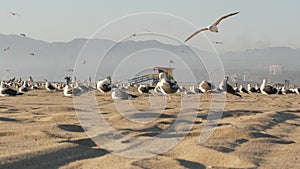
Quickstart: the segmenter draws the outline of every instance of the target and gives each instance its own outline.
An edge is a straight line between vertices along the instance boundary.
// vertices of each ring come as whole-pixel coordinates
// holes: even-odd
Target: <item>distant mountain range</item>
[[[184,45],[179,46],[167,44],[153,40],[143,41],[128,41],[117,43],[109,40],[97,39],[75,39],[69,42],[55,42],[51,43],[26,37],[15,35],[6,35],[0,34],[0,79],[4,79],[16,75],[23,77],[28,77],[28,75],[33,75],[40,79],[48,78],[53,80],[62,79],[71,72],[65,72],[69,68],[74,69],[75,63],[77,63],[75,68],[81,71],[76,72],[79,77],[95,76],[100,78],[112,73],[117,69],[122,68],[121,63],[127,64],[126,71],[121,71],[120,76],[133,71],[140,71],[143,67],[160,66],[168,66],[170,60],[174,61],[173,65],[176,69],[176,75],[185,77],[185,73],[179,73],[188,67],[199,72],[205,72],[205,68],[196,61],[198,59],[193,56],[193,52]],[[253,49],[245,51],[235,52],[229,52],[219,55],[226,71],[256,71],[267,70],[270,65],[282,65],[285,70],[296,71],[300,71],[300,49],[294,49],[286,47],[273,47],[262,49]],[[211,64],[213,69],[214,64],[215,54],[193,48],[205,62]],[[185,64],[180,64],[181,60],[187,61]],[[125,57],[133,56],[131,60]],[[107,56],[103,59],[104,54]]]

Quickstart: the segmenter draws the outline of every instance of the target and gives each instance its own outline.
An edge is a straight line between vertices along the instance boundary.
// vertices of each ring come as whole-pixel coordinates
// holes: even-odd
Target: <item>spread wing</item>
[[[199,33],[203,31],[208,30],[208,28],[203,28],[199,30],[198,30],[188,37],[184,42],[186,42],[193,37]]]
[[[215,21],[213,25],[217,25],[224,19],[237,14],[240,12],[233,12],[235,13],[231,13],[227,15],[221,17],[216,21]]]

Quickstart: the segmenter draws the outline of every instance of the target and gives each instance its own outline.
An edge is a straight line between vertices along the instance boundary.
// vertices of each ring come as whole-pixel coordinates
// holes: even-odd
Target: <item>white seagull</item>
[[[266,85],[266,79],[263,79],[263,83],[261,85],[260,89],[262,94],[268,95],[271,94],[277,94],[278,92],[278,90],[272,86],[268,85]]]
[[[179,87],[177,83],[174,79],[171,80],[167,79],[166,75],[163,73],[159,73],[159,81],[156,86],[154,90],[157,91],[158,91],[162,92],[167,98],[168,96],[168,100],[170,100],[170,96],[169,98],[168,95],[169,94],[175,93],[179,91]]]
[[[12,96],[21,95],[24,93],[21,93],[13,89],[8,88],[8,87],[2,80],[0,83],[0,96]]]
[[[56,89],[50,82],[49,83],[47,79],[44,80],[46,81],[45,86],[46,90],[51,91],[56,91]]]
[[[198,30],[188,37],[185,41],[186,42],[193,37],[199,33],[203,31],[207,31],[208,30],[212,32],[217,32],[215,33],[219,32],[217,25],[222,21],[222,20],[234,15],[238,14],[240,12],[233,12],[235,13],[231,13],[227,15],[221,17],[216,21],[212,24],[204,28],[202,28]]]
[[[133,95],[123,91],[116,87],[113,87],[111,97],[112,95],[112,99],[117,100],[127,100],[138,97],[139,96]]]
[[[138,88],[138,92],[142,94],[148,93],[151,91],[149,90],[154,90],[155,88],[155,87],[148,85],[140,85]]]
[[[23,80],[22,85],[19,89],[19,92],[28,92],[29,90],[29,86],[25,80],[24,82]]]
[[[199,90],[203,93],[210,93],[214,87],[210,82],[203,80],[205,81],[202,81],[199,85]]]
[[[107,76],[107,78],[103,80],[98,81],[96,85],[97,90],[98,90],[103,93],[105,93],[111,91],[112,87],[111,77],[109,76]]]
[[[63,95],[64,93],[64,96],[70,97],[74,96],[78,96],[82,94],[82,89],[81,91],[79,87],[74,87],[74,89],[71,85],[67,84],[64,88]]]

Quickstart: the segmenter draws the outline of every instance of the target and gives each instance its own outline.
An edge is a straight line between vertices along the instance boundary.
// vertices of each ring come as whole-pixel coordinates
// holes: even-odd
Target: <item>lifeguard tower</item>
[[[148,82],[151,83],[151,81],[153,85],[157,85],[156,84],[159,80],[158,76],[160,72],[161,73],[165,73],[167,78],[171,80],[172,78],[173,80],[173,72],[175,68],[165,67],[154,67],[152,70],[152,72],[143,72],[138,74],[133,78],[128,80],[129,84],[132,85],[140,83],[144,83]]]

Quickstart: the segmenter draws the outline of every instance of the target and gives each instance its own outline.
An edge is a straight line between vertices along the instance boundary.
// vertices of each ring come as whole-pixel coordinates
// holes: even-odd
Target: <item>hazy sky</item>
[[[106,0],[21,0],[6,0],[1,2],[0,13],[1,26],[0,31],[1,34],[17,34],[24,33],[29,37],[36,39],[52,42],[57,41],[70,41],[75,38],[88,38],[101,27],[113,20],[123,16],[140,12],[160,12],[167,13],[181,17],[200,27],[206,26],[217,19],[219,16],[236,11],[240,11],[240,14],[221,23],[219,34],[206,33],[214,38],[212,39],[224,42],[224,48],[219,50],[229,51],[242,50],[254,48],[263,48],[271,46],[286,46],[294,48],[300,48],[299,34],[300,26],[298,19],[300,12],[299,8],[300,4],[299,0],[276,1],[274,0],[253,0],[249,1],[233,0],[219,0],[215,1],[189,0],[187,1],[181,0]],[[20,17],[10,15],[9,11],[20,13]]]

